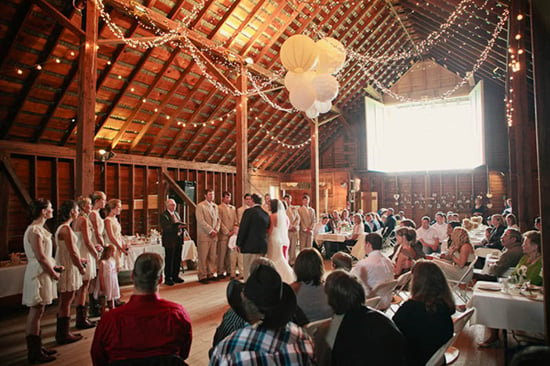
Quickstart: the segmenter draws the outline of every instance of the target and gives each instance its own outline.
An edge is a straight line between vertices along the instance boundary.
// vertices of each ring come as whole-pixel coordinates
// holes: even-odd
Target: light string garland
[[[233,109],[222,116],[210,119],[206,121],[202,122],[196,122],[188,123],[180,121],[177,122],[177,125],[182,127],[186,127],[187,125],[191,125],[196,128],[197,127],[205,127],[209,124],[214,126],[216,121],[220,121],[220,122],[227,118],[231,115],[235,113],[236,113],[237,109],[235,108]]]
[[[269,139],[280,145],[285,148],[296,149],[300,149],[309,144],[314,137],[314,136],[310,137],[303,142],[299,144],[291,144],[284,142],[277,138],[275,133],[271,131],[267,130],[267,128],[263,126],[258,117],[254,117],[255,121],[259,122],[259,126],[260,130],[265,131],[265,132]]]
[[[515,73],[521,70],[521,64],[519,58],[524,54],[524,50],[522,47],[522,41],[523,37],[521,33],[518,33],[513,37],[516,42],[516,49],[511,44],[508,50],[509,56],[509,61],[508,66],[512,73]],[[506,98],[504,99],[506,108],[506,119],[508,127],[513,127],[514,98],[513,79],[513,75],[510,75],[507,83],[508,87]],[[521,13],[516,16],[517,21],[521,21],[525,18]]]
[[[215,79],[210,74],[206,66],[197,54],[198,50],[187,36],[187,30],[183,25],[189,24],[190,20],[196,16],[204,4],[202,0],[194,6],[189,16],[185,17],[177,28],[166,32],[155,26],[151,20],[147,25],[139,19],[143,16],[149,20],[149,9],[138,4],[134,4],[134,9],[126,8],[127,13],[132,14],[139,24],[159,36],[152,40],[148,38],[145,42],[138,39],[128,39],[124,37],[124,33],[117,25],[112,22],[109,14],[105,11],[102,0],[97,0],[96,3],[100,11],[100,15],[115,35],[131,47],[141,47],[148,48],[155,47],[169,43],[175,47],[184,47],[192,57],[207,80],[224,94],[237,96],[257,94],[273,108],[286,112],[296,112],[296,109],[283,107],[269,99],[262,89],[272,85],[282,74],[284,70],[277,70],[273,76],[260,84],[259,79],[247,70],[247,75],[253,87],[244,92],[230,89]],[[353,50],[346,50],[350,56],[346,63],[349,63],[349,59],[355,59],[363,62],[360,67],[376,87],[384,93],[402,102],[412,102],[417,101],[393,92],[377,79],[373,74],[368,72],[365,63],[376,63],[393,61],[413,57],[413,50],[403,51],[397,51],[389,55],[376,56],[362,55]],[[459,17],[466,11],[467,7],[476,6],[474,0],[462,0],[454,11],[450,14],[445,23],[441,24],[438,31],[431,32],[427,38],[419,43],[417,47],[422,52],[426,52],[440,40],[444,40],[442,35],[446,33]],[[504,10],[496,27],[492,38],[470,71],[453,87],[434,100],[446,99],[467,82],[485,61],[496,40],[508,15],[508,9]],[[490,0],[486,0],[478,9],[484,8]],[[318,36],[322,33],[318,30],[312,32]],[[472,12],[464,24],[474,16]],[[331,3],[323,4],[319,0],[318,5],[325,6]],[[307,3],[317,4],[316,0]]]

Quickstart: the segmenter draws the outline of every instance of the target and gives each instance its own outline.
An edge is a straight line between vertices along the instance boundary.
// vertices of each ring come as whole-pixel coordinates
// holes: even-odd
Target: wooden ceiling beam
[[[172,51],[169,58],[165,61],[163,66],[156,76],[152,83],[150,83],[148,88],[145,93],[143,97],[147,100],[154,91],[160,81],[161,81],[164,74],[172,65],[176,58],[180,52],[179,48],[177,48]],[[129,116],[126,119],[111,143],[111,148],[114,149],[119,143],[122,137],[129,127],[133,122],[135,118],[141,110],[141,104],[138,103],[137,107],[133,109]],[[96,138],[97,140],[99,130],[96,134]],[[160,110],[160,106],[158,109]]]
[[[5,139],[8,135],[11,128],[17,119],[29,95],[33,89],[41,71],[34,68],[29,71],[29,74],[15,100],[15,104],[10,108],[2,127],[0,130],[0,138]],[[62,25],[58,23],[56,23],[42,50],[38,56],[37,64],[42,64],[47,61],[56,46],[61,34],[64,29]],[[74,11],[74,9],[71,4],[67,3],[63,12],[66,16],[71,17]]]
[[[85,36],[85,32],[79,27],[72,23],[70,19],[67,18],[64,14],[57,10],[54,6],[47,2],[43,0],[33,0],[36,5],[47,15],[53,18],[56,22],[60,23],[63,27],[70,31],[77,36],[82,40]]]
[[[23,0],[18,6],[15,14],[9,27],[6,27],[6,32],[2,41],[0,49],[4,51],[0,57],[0,70],[5,70],[7,65],[7,60],[8,60],[16,41],[23,30],[23,26],[32,13],[32,0]]]
[[[275,11],[268,16],[270,17],[261,23],[261,24],[239,53],[244,57],[248,57],[247,56],[250,50],[256,41],[263,33],[268,26],[272,24],[275,19],[276,19],[286,6],[287,2],[283,2],[283,3],[276,7]]]

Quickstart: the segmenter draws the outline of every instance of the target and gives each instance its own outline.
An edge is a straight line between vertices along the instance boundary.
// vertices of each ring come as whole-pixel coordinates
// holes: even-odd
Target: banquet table
[[[122,257],[123,261],[122,266],[122,270],[133,271],[135,261],[140,254],[148,252],[155,253],[159,254],[164,260],[165,255],[165,251],[163,245],[155,244],[134,244],[129,247],[128,255],[123,255]]]
[[[26,264],[19,264],[17,265],[12,265],[0,267],[0,297],[4,297],[16,295],[21,294],[23,290],[24,272],[25,274]]]
[[[316,240],[326,241],[337,242],[344,242],[346,239],[346,233],[319,233],[315,236]]]
[[[513,330],[537,333],[544,333],[544,305],[543,301],[533,300],[520,294],[515,294],[505,293],[501,291],[502,286],[501,283],[478,281],[474,287],[472,296],[467,306],[477,309],[471,319],[471,324],[481,324],[491,328],[509,330]]]
[[[183,245],[182,252],[181,260],[184,261],[190,260],[191,261],[196,262],[198,258],[197,249],[194,241],[190,239],[189,240],[185,240]]]

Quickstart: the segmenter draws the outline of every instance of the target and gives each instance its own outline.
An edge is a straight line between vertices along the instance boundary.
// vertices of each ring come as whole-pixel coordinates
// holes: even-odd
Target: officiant
[[[168,199],[165,204],[166,210],[160,215],[160,224],[162,228],[162,244],[165,249],[165,266],[164,270],[165,284],[172,287],[175,283],[184,283],[183,279],[179,277],[182,251],[184,237],[183,233],[185,225],[182,221],[176,209],[176,202],[172,199]]]

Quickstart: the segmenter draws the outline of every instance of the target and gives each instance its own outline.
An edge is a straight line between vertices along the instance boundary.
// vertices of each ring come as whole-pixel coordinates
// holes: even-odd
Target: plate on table
[[[538,301],[544,301],[544,294],[538,291],[531,291],[523,289],[521,290],[520,291],[520,295],[521,295],[531,300]]]
[[[477,288],[481,290],[488,291],[500,291],[501,289],[501,285],[498,283],[481,283],[483,284],[479,284]]]

